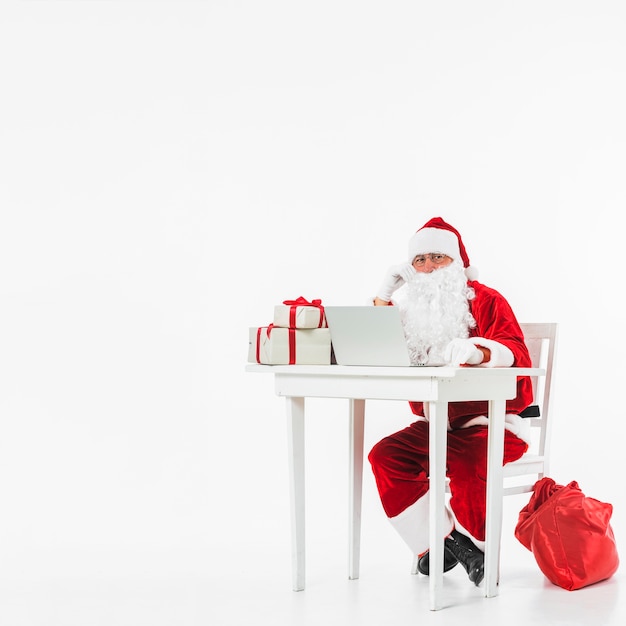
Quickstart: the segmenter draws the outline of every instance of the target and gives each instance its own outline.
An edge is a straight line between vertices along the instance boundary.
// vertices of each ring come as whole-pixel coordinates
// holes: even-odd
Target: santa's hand
[[[456,338],[452,340],[447,346],[445,352],[445,358],[446,362],[453,366],[464,365],[478,365],[483,361],[484,355],[482,351],[478,349],[474,343],[467,339]]]
[[[412,264],[407,262],[402,264],[392,266],[388,270],[384,280],[377,292],[377,297],[384,301],[389,302],[391,300],[393,293],[413,276],[417,273]]]

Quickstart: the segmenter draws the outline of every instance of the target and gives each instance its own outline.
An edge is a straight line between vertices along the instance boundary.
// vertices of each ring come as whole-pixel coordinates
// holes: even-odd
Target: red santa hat
[[[443,253],[455,260],[462,262],[468,280],[476,280],[478,276],[477,268],[471,267],[470,262],[461,237],[458,231],[440,217],[433,217],[410,238],[408,248],[409,260],[411,264],[416,255],[432,253]]]

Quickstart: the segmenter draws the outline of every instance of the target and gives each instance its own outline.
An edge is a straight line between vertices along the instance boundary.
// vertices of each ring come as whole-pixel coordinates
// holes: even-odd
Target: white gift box
[[[272,326],[249,328],[249,345],[248,362],[272,365],[301,364],[316,365],[328,365],[331,361],[331,345],[330,330],[326,328],[302,329],[294,329]]]
[[[274,314],[273,325],[279,327],[305,329],[320,328],[327,326],[322,306],[315,306],[304,304],[290,304],[288,305],[276,305],[274,309]]]

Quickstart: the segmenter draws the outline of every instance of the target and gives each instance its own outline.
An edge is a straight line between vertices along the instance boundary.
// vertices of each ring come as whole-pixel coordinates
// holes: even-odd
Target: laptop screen
[[[397,366],[410,366],[411,362],[398,308],[394,306],[379,307],[375,306],[325,306],[325,311],[336,361],[340,365]]]

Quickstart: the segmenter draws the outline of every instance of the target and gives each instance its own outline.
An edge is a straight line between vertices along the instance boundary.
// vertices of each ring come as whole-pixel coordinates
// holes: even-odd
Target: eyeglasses
[[[449,257],[447,255],[440,253],[431,253],[429,254],[416,256],[413,261],[413,265],[416,266],[421,267],[425,265],[426,259],[430,259],[432,263],[436,265],[440,265],[446,261]]]

